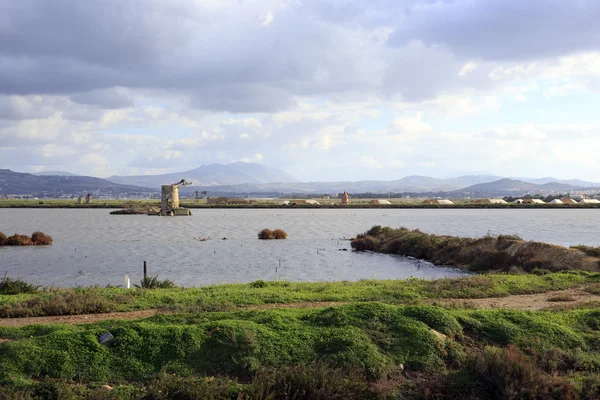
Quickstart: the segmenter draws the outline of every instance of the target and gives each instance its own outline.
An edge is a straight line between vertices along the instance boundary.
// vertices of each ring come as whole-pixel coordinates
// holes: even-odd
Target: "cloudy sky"
[[[325,0],[61,0],[0,0],[0,168],[29,172],[56,169],[97,176],[174,172],[194,168],[203,164],[248,161],[279,167],[303,180],[395,179],[414,174],[443,177],[469,173],[489,173],[516,176],[598,179],[600,171],[600,2],[596,0]]]

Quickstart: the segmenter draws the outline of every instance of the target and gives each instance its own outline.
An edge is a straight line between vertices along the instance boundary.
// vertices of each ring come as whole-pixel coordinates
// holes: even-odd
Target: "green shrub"
[[[5,272],[5,276],[0,279],[0,294],[12,295],[16,294],[27,293],[36,293],[40,287],[35,285],[30,284],[19,278],[9,278]]]
[[[416,319],[426,324],[431,328],[452,338],[458,336],[462,336],[462,327],[454,317],[445,310],[439,307],[429,306],[408,306],[403,311],[405,315]]]
[[[140,281],[140,285],[133,285],[138,288],[149,289],[164,289],[175,288],[178,286],[174,282],[168,279],[162,280],[158,279],[158,275],[152,277],[145,277]]]
[[[257,280],[255,281],[250,283],[250,287],[255,288],[263,288],[267,286],[267,283],[263,280]]]

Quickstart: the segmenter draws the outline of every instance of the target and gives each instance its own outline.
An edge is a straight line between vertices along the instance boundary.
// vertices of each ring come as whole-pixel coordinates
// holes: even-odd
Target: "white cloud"
[[[252,157],[245,157],[239,160],[242,162],[251,163],[259,163],[263,160],[264,156],[263,155],[259,153],[255,153]]]
[[[477,64],[473,62],[469,62],[462,67],[458,74],[459,77],[463,77],[477,69]]]
[[[261,23],[262,26],[265,27],[269,26],[273,21],[274,19],[272,12],[268,12],[263,18],[262,22]]]
[[[360,165],[361,165],[368,168],[381,168],[384,166],[374,158],[369,156],[362,156],[360,160]]]
[[[419,112],[414,116],[400,116],[395,119],[393,125],[395,131],[406,137],[411,137],[416,136],[427,133],[432,132],[432,127],[428,124],[422,121],[423,112]]]

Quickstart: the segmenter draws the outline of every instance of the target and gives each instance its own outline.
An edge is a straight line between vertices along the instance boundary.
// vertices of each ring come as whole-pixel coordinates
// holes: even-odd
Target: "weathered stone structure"
[[[189,186],[191,183],[184,180],[183,178],[181,181],[175,184],[161,186],[161,206],[160,215],[170,216],[179,215],[191,215],[191,212],[187,209],[180,207],[179,196],[179,187]]]
[[[348,193],[348,192],[345,191],[342,196],[341,203],[342,205],[346,205],[350,204],[350,197]]]
[[[86,205],[87,204],[91,204],[92,200],[92,196],[91,193],[88,193],[85,198]]]
[[[199,191],[195,191],[194,204],[198,205],[199,203],[200,197],[199,199],[198,192]]]
[[[77,203],[78,205],[82,204],[83,199],[82,196],[79,196],[77,200]]]

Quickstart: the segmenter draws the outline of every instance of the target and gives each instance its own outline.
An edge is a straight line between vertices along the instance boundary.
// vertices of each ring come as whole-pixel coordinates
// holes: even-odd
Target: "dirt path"
[[[506,297],[496,298],[464,299],[440,299],[434,300],[438,303],[450,305],[453,304],[470,304],[479,308],[505,308],[525,310],[540,310],[554,307],[555,306],[567,304],[575,304],[593,301],[600,301],[600,295],[591,294],[580,289],[567,289],[569,290],[554,291],[536,294],[518,295],[511,295]]]
[[[292,308],[296,309],[315,308],[321,308],[326,307],[339,306],[343,305],[350,304],[350,302],[303,302],[301,303],[281,303],[265,304],[249,306],[242,309],[247,310],[260,310],[281,309]]]
[[[155,315],[160,311],[155,309],[151,309],[149,310],[143,310],[128,312],[118,312],[98,314],[67,315],[61,316],[26,317],[24,318],[0,318],[0,326],[11,327],[19,327],[37,324],[65,324],[72,325],[77,324],[94,323],[100,321],[112,319],[134,319],[148,317]]]
[[[600,295],[594,295],[579,289],[567,289],[569,290],[555,291],[537,294],[517,295],[511,295],[506,297],[496,298],[466,299],[436,299],[431,301],[448,305],[459,304],[469,304],[479,308],[508,308],[526,310],[540,310],[563,304],[574,304],[592,301],[600,301]],[[36,324],[77,324],[94,323],[100,321],[114,319],[135,319],[153,316],[164,311],[155,309],[126,312],[117,312],[101,314],[93,314],[37,317],[19,318],[0,318],[0,326],[13,327],[19,327]],[[337,306],[348,304],[350,302],[302,302],[300,303],[274,304],[266,304],[244,307],[243,310],[262,310],[292,308],[313,308]],[[554,298],[561,301],[548,301]],[[0,343],[7,340],[0,338]]]

